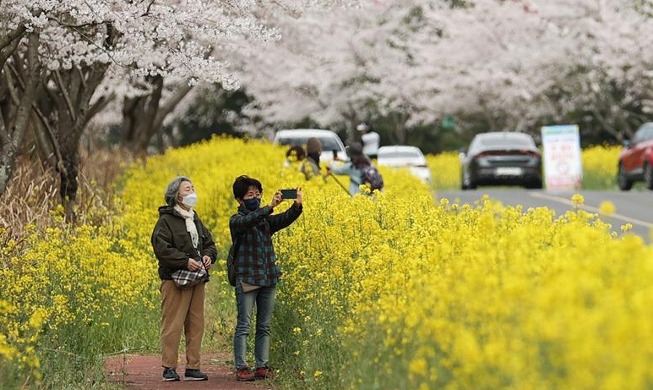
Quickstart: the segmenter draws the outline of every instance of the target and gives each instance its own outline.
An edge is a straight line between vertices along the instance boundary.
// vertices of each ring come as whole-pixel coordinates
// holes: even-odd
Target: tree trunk
[[[58,145],[61,155],[60,177],[61,181],[60,194],[65,214],[66,220],[71,223],[76,221],[75,209],[78,184],[77,180],[79,168],[79,143],[86,125],[90,119],[91,108],[90,99],[102,80],[108,68],[107,64],[96,64],[92,66],[78,66],[66,71],[54,71],[51,76],[58,90],[51,91],[50,96],[56,107],[57,116],[56,131],[58,135]]]
[[[407,118],[406,114],[399,112],[395,112],[392,116],[395,123],[395,134],[398,140],[398,144],[403,145],[406,143],[406,127],[405,125]]]
[[[59,142],[63,160],[62,161],[63,168],[60,172],[60,193],[65,214],[66,221],[72,223],[76,223],[76,216],[75,209],[78,186],[78,179],[79,165],[80,161],[78,148],[79,140],[74,134],[71,134]]]
[[[1,89],[7,92],[0,100],[0,194],[4,193],[8,182],[12,176],[15,165],[15,161],[19,148],[22,144],[28,126],[32,105],[35,99],[40,70],[40,63],[38,57],[39,36],[38,32],[34,31],[29,34],[27,50],[23,55],[12,55],[18,63],[8,63],[9,54],[3,50],[11,45],[3,47],[2,60],[2,85]],[[14,51],[18,46],[17,41],[14,47]]]
[[[361,121],[358,116],[355,109],[349,104],[349,109],[341,114],[348,125],[346,129],[347,138],[343,141],[348,145],[354,141],[361,142],[360,136],[356,130],[357,125],[360,124]]]
[[[104,78],[109,65],[96,63],[90,65],[78,64],[67,70],[54,70],[49,73],[48,77],[42,80],[43,93],[40,97],[39,102],[32,107],[32,117],[39,120],[34,122],[35,131],[39,132],[37,137],[48,156],[54,154],[56,163],[56,167],[60,175],[60,195],[67,222],[72,222],[76,220],[75,209],[78,186],[79,158],[80,139],[88,122],[97,111],[97,105],[91,106],[90,101],[98,86]],[[109,22],[103,26],[107,29],[104,33],[106,37],[105,46],[111,47],[117,34]]]
[[[3,194],[6,189],[7,183],[11,178],[15,164],[16,152],[16,148],[14,148],[12,142],[3,142],[0,157],[0,194]],[[0,115],[3,118],[0,118],[0,132],[6,133],[5,123],[4,116],[2,116],[2,112],[0,110]]]
[[[186,84],[179,86],[170,98],[166,99],[165,103],[161,103],[164,80],[162,76],[150,76],[145,80],[152,86],[152,90],[149,94],[131,98],[125,98],[123,105],[123,122],[122,143],[135,154],[139,156],[145,155],[150,141],[156,134],[160,132],[162,124],[167,115],[171,113],[177,105],[190,91],[192,87]]]

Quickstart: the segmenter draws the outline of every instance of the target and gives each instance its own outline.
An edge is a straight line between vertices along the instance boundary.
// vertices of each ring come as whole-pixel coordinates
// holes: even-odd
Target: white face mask
[[[198,201],[198,198],[196,193],[192,193],[183,197],[182,202],[185,206],[192,207],[196,206]]]

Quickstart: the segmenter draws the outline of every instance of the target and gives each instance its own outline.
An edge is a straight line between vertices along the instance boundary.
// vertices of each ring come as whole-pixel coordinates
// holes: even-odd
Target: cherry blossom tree
[[[600,123],[602,130],[616,137],[634,122],[641,121],[641,102],[650,99],[651,52],[646,49],[651,41],[650,2],[631,3],[614,0],[479,0],[458,2],[418,0],[398,1],[361,1],[359,8],[328,13],[307,12],[300,18],[275,20],[283,37],[280,45],[252,49],[253,59],[238,64],[243,70],[243,83],[257,100],[250,108],[252,115],[266,117],[273,124],[291,123],[307,117],[325,126],[351,125],[373,111],[379,115],[398,114],[398,140],[403,143],[401,123],[408,127],[434,123],[451,114],[461,118],[484,118],[486,129],[535,131],[542,123],[564,121],[578,112],[585,112]]]
[[[227,87],[237,87],[237,82],[224,59],[227,52],[240,50],[234,39],[269,41],[277,39],[277,32],[263,23],[268,10],[296,14],[317,1],[301,0],[280,0],[269,2],[250,0],[232,1],[172,0],[161,1],[81,0],[54,1],[46,0],[3,0],[0,6],[0,106],[0,142],[2,149],[0,164],[0,193],[11,176],[16,156],[28,130],[33,130],[40,145],[53,160],[61,175],[61,194],[68,216],[72,218],[77,186],[79,140],[90,119],[114,100],[121,99],[125,116],[126,138],[139,148],[163,119],[186,94],[193,84],[218,82]]]

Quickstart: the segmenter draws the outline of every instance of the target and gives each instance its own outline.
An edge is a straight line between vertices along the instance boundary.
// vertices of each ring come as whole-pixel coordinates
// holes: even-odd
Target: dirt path
[[[203,355],[201,369],[210,376],[208,381],[183,381],[183,364],[176,369],[182,378],[180,382],[162,382],[162,376],[161,358],[157,355],[124,355],[110,357],[105,362],[105,372],[109,382],[121,384],[127,389],[149,390],[164,389],[170,389],[183,390],[187,389],[200,390],[212,389],[217,390],[225,390],[229,389],[240,390],[272,389],[271,383],[266,381],[244,382],[237,382],[232,367],[227,362],[230,357],[225,354],[216,353]]]

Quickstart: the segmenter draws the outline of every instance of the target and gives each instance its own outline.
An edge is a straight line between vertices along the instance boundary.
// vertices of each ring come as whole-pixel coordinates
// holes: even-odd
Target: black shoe
[[[163,381],[180,381],[180,378],[175,369],[172,368],[164,367],[163,376]]]
[[[184,377],[185,375],[185,380],[200,381],[204,381],[208,380],[208,375],[202,372],[198,369],[186,369],[185,372]]]

